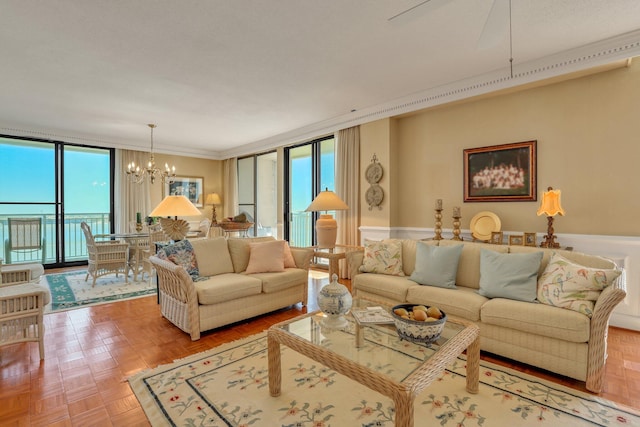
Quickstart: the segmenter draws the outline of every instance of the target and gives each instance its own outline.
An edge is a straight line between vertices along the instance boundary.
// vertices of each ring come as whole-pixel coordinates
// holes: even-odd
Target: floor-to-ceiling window
[[[246,157],[238,158],[238,196],[239,212],[245,214],[250,221],[255,225],[249,230],[248,234],[254,236],[277,236],[277,152],[270,152]]]
[[[332,135],[312,141],[286,148],[285,153],[285,225],[284,229],[285,237],[293,246],[310,246],[316,242],[314,225],[318,214],[305,211],[316,195],[321,191],[327,189],[335,191],[335,141]]]
[[[87,259],[86,246],[80,227],[82,221],[89,222],[94,234],[109,233],[111,229],[113,198],[112,183],[113,149],[83,146],[54,141],[47,141],[8,137],[0,137],[0,238],[2,242],[0,257],[13,263],[18,262],[39,261],[52,266],[77,264]],[[42,248],[29,250],[10,250],[9,218],[36,218],[40,220]]]

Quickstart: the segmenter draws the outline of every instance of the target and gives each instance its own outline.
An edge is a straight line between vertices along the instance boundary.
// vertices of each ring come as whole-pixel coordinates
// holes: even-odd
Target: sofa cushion
[[[194,283],[198,297],[198,303],[207,305],[220,303],[252,295],[260,294],[262,290],[262,281],[257,278],[245,275],[230,273],[223,273]]]
[[[530,253],[512,254],[501,254],[481,248],[480,263],[480,294],[489,298],[505,298],[531,302],[535,301],[536,297],[537,274],[543,254],[539,251]]]
[[[308,273],[306,270],[297,268],[289,268],[282,272],[257,273],[248,275],[251,277],[261,280],[262,284],[262,292],[267,293],[271,293],[297,286],[308,281]]]
[[[284,246],[286,242],[279,240],[273,240],[273,241],[250,243],[250,255],[248,264],[245,271],[248,274],[270,272],[280,272],[284,271]]]
[[[381,241],[374,241],[366,240],[365,243],[363,264],[360,268],[360,272],[374,273],[398,276],[404,276],[402,261],[402,244],[401,240],[389,239]]]
[[[158,251],[157,256],[162,259],[183,267],[190,276],[195,280],[200,276],[198,265],[195,253],[189,240],[182,240],[169,245],[167,245]]]
[[[415,268],[409,279],[423,285],[434,286],[455,289],[455,280],[457,273],[459,259],[464,245],[446,246],[438,246],[428,245],[422,242],[417,242]]]
[[[261,242],[276,240],[271,236],[264,236],[266,237],[246,238],[231,238],[227,239],[228,248],[232,261],[235,274],[245,271],[249,261],[250,253],[250,243]]]
[[[217,237],[208,239],[198,239],[190,240],[192,246],[197,260],[200,276],[212,276],[225,273],[234,273],[233,266],[230,255],[228,250],[227,241],[224,237]]]
[[[551,257],[553,251],[541,248],[530,246],[518,246],[514,245],[509,247],[509,253],[516,254],[529,253],[538,252],[542,253],[542,259],[538,271],[538,278],[542,274]]]
[[[284,268],[296,268],[297,266],[290,247],[288,242],[284,241],[285,244],[284,249]]]
[[[504,245],[498,245],[470,242],[463,242],[448,240],[439,240],[439,246],[463,245],[463,247],[459,262],[459,266],[456,278],[456,285],[461,286],[479,289],[480,273],[480,249],[483,248],[500,253],[508,253],[508,246]]]
[[[455,289],[442,288],[426,286],[421,286],[415,285],[408,289],[406,301],[411,303],[429,305],[434,305],[443,310],[446,314],[458,317],[475,322],[479,321],[481,308],[488,299],[478,294],[476,289],[459,286]]]
[[[385,275],[372,273],[362,273],[355,276],[352,280],[352,288],[358,290],[362,290],[368,293],[379,295],[392,300],[400,302],[405,302],[408,289],[412,286],[418,287],[419,285],[405,277]]]
[[[537,293],[538,300],[545,304],[576,311],[590,317],[592,316],[595,303],[603,289],[611,284],[622,273],[617,269],[591,268],[572,262],[558,254],[554,253],[547,267],[538,282]]]
[[[590,319],[582,314],[569,310],[562,310],[543,304],[497,298],[487,301],[481,308],[481,322],[542,336],[579,343],[588,341],[590,333]]]

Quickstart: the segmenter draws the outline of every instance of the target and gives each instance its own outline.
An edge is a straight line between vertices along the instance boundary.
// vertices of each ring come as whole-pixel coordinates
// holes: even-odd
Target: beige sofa
[[[421,285],[409,279],[416,264],[416,240],[402,240],[402,266],[405,277],[391,275],[359,272],[365,255],[363,250],[348,253],[347,258],[352,278],[352,288],[355,296],[377,300],[391,304],[407,302],[438,306],[449,315],[476,322],[480,326],[481,350],[505,357],[586,382],[586,389],[595,392],[601,392],[606,358],[606,342],[609,318],[613,309],[626,295],[623,274],[601,292],[590,317],[579,312],[536,302],[527,302],[503,298],[488,298],[479,294],[481,247],[500,253],[525,253],[542,250],[543,256],[538,273],[538,279],[549,262],[553,250],[532,247],[499,245],[445,240],[422,242],[428,245],[445,246],[464,244],[459,260],[454,289]],[[600,257],[562,250],[555,251],[574,263],[599,269],[617,268],[612,261]]]
[[[308,282],[308,270],[313,253],[312,249],[298,248],[290,248],[296,267],[277,272],[265,272],[249,274],[245,272],[250,260],[252,243],[275,241],[273,237],[244,238],[217,238],[190,240],[196,258],[200,276],[195,282],[184,267],[152,255],[149,260],[157,272],[159,295],[162,315],[191,336],[194,341],[200,338],[201,332],[266,313],[298,303],[307,304]]]

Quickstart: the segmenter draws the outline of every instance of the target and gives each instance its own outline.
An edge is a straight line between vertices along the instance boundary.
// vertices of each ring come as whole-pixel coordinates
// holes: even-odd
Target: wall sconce
[[[560,244],[555,241],[554,229],[553,226],[554,216],[559,214],[559,215],[564,216],[565,212],[561,205],[561,190],[553,190],[552,187],[548,187],[548,190],[542,194],[542,199],[541,204],[537,212],[537,216],[547,215],[548,227],[547,234],[540,246],[546,248],[559,248]]]

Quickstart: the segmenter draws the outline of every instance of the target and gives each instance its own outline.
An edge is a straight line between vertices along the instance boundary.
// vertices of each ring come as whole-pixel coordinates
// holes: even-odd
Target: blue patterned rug
[[[394,427],[394,407],[390,399],[359,384],[282,345],[282,391],[279,397],[269,395],[266,333],[261,333],[157,368],[139,373],[128,379],[131,387],[153,426],[207,426],[352,427]],[[508,426],[605,426],[640,425],[640,413],[603,399],[506,368],[482,361],[480,369],[480,389],[478,394],[468,394],[465,389],[465,358],[459,357],[440,377],[415,399],[415,426],[475,427]],[[396,352],[404,351],[395,334],[384,339]],[[388,360],[382,368],[394,370],[393,360]],[[332,333],[317,338],[339,341]],[[357,351],[367,352],[368,342]]]
[[[148,280],[143,280],[133,281],[133,277],[129,275],[129,282],[125,283],[124,276],[120,273],[117,278],[115,274],[103,276],[97,279],[95,287],[92,287],[92,280],[91,276],[85,283],[86,269],[59,274],[48,274],[43,276],[40,283],[49,287],[51,294],[51,304],[45,307],[45,313],[66,310],[116,301],[156,294],[156,285]]]

